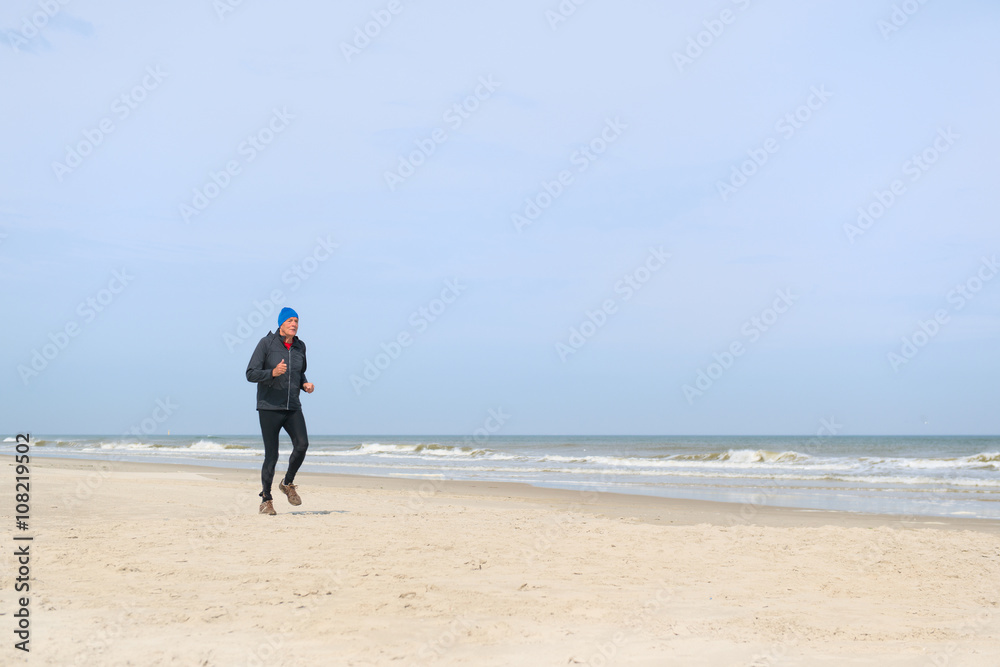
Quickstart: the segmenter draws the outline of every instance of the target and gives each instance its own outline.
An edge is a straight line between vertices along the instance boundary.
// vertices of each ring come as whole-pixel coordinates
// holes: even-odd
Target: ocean
[[[477,438],[451,436],[310,436],[310,447],[302,471],[438,480],[481,480],[519,482],[539,486],[801,508],[927,516],[953,516],[1000,519],[1000,436],[779,436],[484,436]],[[33,456],[259,468],[264,453],[260,436],[32,436]],[[282,432],[280,470],[286,466],[290,443]]]

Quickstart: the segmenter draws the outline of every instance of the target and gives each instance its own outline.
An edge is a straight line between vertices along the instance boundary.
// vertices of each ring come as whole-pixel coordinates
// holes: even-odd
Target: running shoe
[[[301,505],[301,499],[296,490],[296,486],[292,484],[285,485],[283,482],[279,482],[279,490],[286,495],[290,504],[294,506]]]

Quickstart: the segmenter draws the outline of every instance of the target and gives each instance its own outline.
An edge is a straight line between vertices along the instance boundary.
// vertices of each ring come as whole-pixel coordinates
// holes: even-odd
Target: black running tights
[[[261,429],[265,452],[264,462],[261,471],[262,491],[260,495],[263,501],[272,500],[271,489],[279,452],[278,442],[280,431],[283,427],[291,439],[293,449],[289,459],[288,468],[284,478],[284,484],[291,484],[304,459],[308,444],[306,424],[301,409],[297,410],[258,410]]]

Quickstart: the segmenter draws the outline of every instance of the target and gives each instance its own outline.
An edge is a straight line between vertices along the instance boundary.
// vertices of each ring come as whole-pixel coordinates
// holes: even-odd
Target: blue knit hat
[[[289,307],[285,307],[281,309],[278,318],[278,325],[279,327],[285,323],[289,318],[293,317],[298,318],[296,311]]]

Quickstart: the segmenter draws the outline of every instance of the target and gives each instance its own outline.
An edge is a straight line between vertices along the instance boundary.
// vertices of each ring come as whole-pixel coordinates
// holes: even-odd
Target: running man
[[[298,315],[292,308],[284,307],[279,313],[277,330],[264,336],[256,346],[246,370],[247,381],[257,383],[257,408],[265,451],[261,475],[262,488],[259,514],[277,515],[273,507],[271,488],[279,453],[278,440],[280,431],[283,427],[291,439],[293,448],[284,478],[279,484],[279,488],[287,497],[291,505],[301,505],[301,499],[293,482],[296,473],[303,462],[308,445],[308,436],[299,398],[300,389],[312,394],[315,385],[306,381],[306,346],[296,335],[298,327]]]

